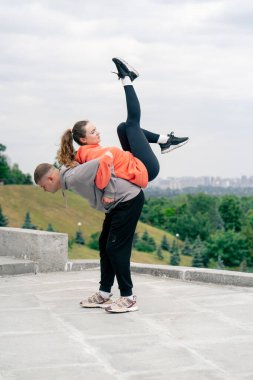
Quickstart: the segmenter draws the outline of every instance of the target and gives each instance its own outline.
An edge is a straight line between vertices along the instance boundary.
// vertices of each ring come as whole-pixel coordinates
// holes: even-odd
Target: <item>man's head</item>
[[[59,170],[52,165],[47,163],[43,163],[39,165],[35,168],[34,175],[34,180],[36,184],[37,184],[46,191],[49,192],[54,193],[58,191],[61,187],[60,178],[60,174]]]

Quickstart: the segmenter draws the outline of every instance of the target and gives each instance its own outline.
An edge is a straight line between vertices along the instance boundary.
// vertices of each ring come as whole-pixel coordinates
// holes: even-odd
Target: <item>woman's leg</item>
[[[121,144],[123,150],[127,151],[131,151],[131,148],[128,142],[128,139],[126,134],[126,130],[127,126],[126,122],[122,122],[117,128],[117,132],[119,140]],[[141,128],[146,138],[149,143],[160,143],[158,142],[160,135],[153,132],[151,132],[142,128]]]
[[[127,119],[125,125],[125,135],[127,139],[122,138],[122,133],[121,136],[121,142],[123,150],[128,150],[133,153],[134,156],[141,160],[146,167],[148,173],[149,181],[153,180],[157,176],[159,172],[159,163],[149,144],[144,132],[140,127],[140,118],[141,114],[139,101],[132,85],[125,85],[124,88],[126,97],[127,107]]]

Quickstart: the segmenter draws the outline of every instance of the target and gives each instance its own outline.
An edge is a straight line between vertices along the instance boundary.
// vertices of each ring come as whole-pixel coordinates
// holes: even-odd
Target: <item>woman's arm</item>
[[[96,176],[95,183],[97,187],[101,190],[104,190],[107,186],[111,178],[111,166],[113,163],[113,156],[111,152],[107,151],[103,156],[99,158],[99,167]]]

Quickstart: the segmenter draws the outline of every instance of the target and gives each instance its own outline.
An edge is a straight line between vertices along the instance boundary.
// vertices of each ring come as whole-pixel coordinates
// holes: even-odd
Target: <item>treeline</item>
[[[3,184],[25,184],[29,185],[33,183],[32,179],[30,174],[25,174],[19,169],[18,164],[14,164],[13,166],[10,166],[8,162],[8,158],[4,153],[6,150],[6,146],[0,143],[0,182]]]
[[[145,203],[141,217],[141,221],[162,229],[174,235],[179,235],[179,239],[184,241],[190,248],[195,246],[195,249],[190,250],[192,255],[196,254],[196,247],[198,252],[198,260],[204,266],[209,267],[213,264],[230,268],[253,267],[253,197],[241,197],[234,195],[226,195],[219,197],[200,193],[195,195],[190,194],[167,198],[163,197],[159,198],[148,198]]]

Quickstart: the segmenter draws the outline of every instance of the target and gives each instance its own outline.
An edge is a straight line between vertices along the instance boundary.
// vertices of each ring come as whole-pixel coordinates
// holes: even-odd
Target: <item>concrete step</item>
[[[15,275],[31,273],[36,273],[36,268],[37,266],[35,262],[28,260],[19,259],[7,256],[0,256],[0,276],[11,275]]]

